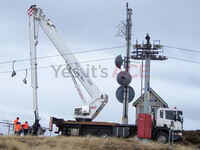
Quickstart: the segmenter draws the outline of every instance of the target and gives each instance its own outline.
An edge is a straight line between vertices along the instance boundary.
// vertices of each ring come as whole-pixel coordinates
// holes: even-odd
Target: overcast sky
[[[29,58],[29,19],[27,13],[28,8],[33,4],[38,4],[49,19],[53,22],[59,34],[73,52],[97,49],[101,48],[125,45],[125,39],[115,36],[118,32],[117,26],[120,22],[125,20],[126,15],[125,0],[86,0],[82,1],[74,0],[59,0],[55,1],[41,0],[0,0],[0,22],[1,26],[0,31],[0,45],[1,53],[0,62],[11,61],[20,59]],[[161,44],[171,46],[198,50],[199,46],[200,2],[199,0],[130,0],[130,6],[133,10],[133,28],[132,45],[137,38],[140,43],[144,40],[146,32],[150,34],[152,40],[161,40]],[[166,62],[155,61],[151,63],[151,86],[168,104],[172,108],[175,106],[184,111],[184,129],[195,129],[200,128],[200,119],[199,121],[200,105],[200,82],[199,77],[200,75],[199,64],[192,63],[174,60],[169,58]],[[50,116],[58,117],[67,120],[73,119],[74,108],[82,105],[79,97],[70,78],[64,78],[62,75],[63,66],[56,79],[53,68],[42,69],[38,70],[39,89],[38,90],[39,112],[41,119],[41,124],[47,127]],[[14,120],[18,115],[23,123],[26,119],[31,123],[33,122],[32,101],[32,90],[30,86],[30,71],[28,71],[28,83],[26,86],[22,81],[25,76],[25,71],[18,71],[16,77],[11,78],[11,73],[0,73],[1,92],[0,99],[0,120]],[[94,81],[101,91],[109,95],[109,102],[103,110],[94,121],[100,121],[121,122],[122,114],[122,105],[115,99],[115,91],[119,86],[113,76],[115,68],[114,60],[108,60],[82,64],[84,68],[91,70],[94,65],[97,69],[97,76]],[[120,54],[125,55],[125,48],[119,48],[100,52],[77,54],[76,57],[82,61],[114,57]],[[44,32],[40,28],[39,37],[39,43],[37,49],[37,53],[38,57],[59,54]],[[200,61],[200,54],[177,50],[170,48],[165,48],[163,55],[196,61]],[[61,57],[55,57],[51,58],[38,60],[38,67],[63,64],[64,62]],[[140,78],[138,77],[133,79],[131,85],[134,89],[136,93],[135,99],[140,96]],[[30,68],[29,60],[15,63],[15,69],[17,70]],[[135,124],[135,110],[130,103],[129,108],[129,123]],[[12,62],[5,64],[0,64],[0,72],[8,71],[12,71]],[[132,73],[139,73],[140,62],[132,62],[139,67],[132,69]],[[108,77],[104,78],[100,70],[105,67]]]

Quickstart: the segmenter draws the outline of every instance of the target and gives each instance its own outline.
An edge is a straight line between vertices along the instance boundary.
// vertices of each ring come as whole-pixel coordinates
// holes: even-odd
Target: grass
[[[105,139],[93,137],[92,138],[72,137],[64,137],[60,136],[56,137],[35,137],[27,136],[29,137],[8,136],[1,136],[0,139],[0,150],[167,150],[169,145],[165,144],[159,144],[155,142],[143,143],[145,142],[135,140],[132,138],[128,139],[120,138],[109,138]],[[198,149],[194,146],[184,145],[176,144],[174,148],[176,150],[187,150]]]

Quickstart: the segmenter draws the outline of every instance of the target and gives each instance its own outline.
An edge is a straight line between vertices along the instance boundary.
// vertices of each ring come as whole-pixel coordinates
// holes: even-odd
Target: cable
[[[116,49],[126,47],[124,46],[116,46],[114,47],[104,48],[100,49],[96,49],[83,51],[75,52],[74,53],[62,54],[65,55],[77,54],[86,53],[92,52],[103,51],[112,49]],[[43,56],[36,58],[38,59],[42,59],[54,57],[58,57],[62,55],[50,55],[48,56]],[[15,62],[18,62],[29,61],[32,59],[26,59],[28,58],[24,59],[15,60]],[[0,64],[14,63],[13,62],[13,60],[11,61],[0,62]]]
[[[193,61],[180,58],[170,57],[172,56],[165,56],[168,58],[176,60],[188,62],[198,64],[200,64],[200,62],[198,61]],[[91,60],[78,62],[81,63],[88,63],[98,61],[103,61],[108,60],[115,59],[115,57],[112,57],[110,58],[99,59]],[[53,66],[51,65],[52,66],[47,66],[39,67],[36,69],[43,69],[50,68]],[[13,71],[3,71],[1,72],[0,73],[0,74],[3,73],[1,74],[6,73],[10,73]],[[27,69],[18,69],[20,70],[15,70],[16,72],[20,72],[25,70]],[[58,65],[54,65],[57,66],[64,66],[68,64],[60,64]],[[139,62],[133,61],[131,62],[136,63],[137,63]],[[31,70],[31,68],[30,68],[26,70]],[[74,64],[76,63],[72,63],[70,64]]]
[[[96,49],[84,51],[81,51],[73,53],[63,54],[65,55],[78,54],[82,53],[86,53],[98,51],[102,51],[112,49],[122,48],[126,46],[116,46],[114,47],[104,48],[100,49]],[[200,64],[200,62],[199,61],[195,61],[179,58],[168,56],[167,56],[168,58],[176,60],[188,62],[193,63]],[[86,61],[78,62],[81,63],[88,63],[98,61],[102,61],[106,60],[115,59],[115,57],[113,57],[111,58],[99,59]],[[163,45],[165,47],[177,49],[188,51],[199,53],[200,53],[200,51],[188,49],[181,48],[169,46]],[[50,55],[48,56],[44,56],[36,58],[38,59],[42,59],[46,58],[55,57],[62,56],[60,55]],[[15,60],[15,62],[27,61],[31,59],[18,59],[20,60]],[[41,67],[36,68],[38,69],[42,69],[49,68],[52,66],[45,66]],[[4,62],[0,62],[0,64],[13,63],[13,61],[6,61]],[[3,71],[1,72],[0,73],[10,73],[13,71]],[[26,69],[20,69],[15,71],[17,71],[18,72],[23,71]],[[63,66],[67,64],[61,64],[59,65],[55,65],[58,66]],[[137,63],[139,62],[132,61],[132,62]],[[28,69],[26,70],[31,70],[32,69]]]
[[[188,62],[193,63],[200,64],[200,62],[198,61],[187,60],[185,59],[172,57],[170,56],[165,56],[168,58],[176,60]]]
[[[63,55],[79,54],[84,53],[94,52],[103,51],[111,49],[116,49],[126,47],[124,46],[114,46],[116,47],[111,47],[107,48],[97,49],[82,51],[72,53],[64,54]],[[176,49],[180,50],[189,51],[191,52],[200,53],[200,51],[196,50],[194,50],[182,48],[175,47],[171,46],[163,45],[165,47]],[[43,56],[36,58],[38,59],[42,59],[54,57],[59,57],[62,55],[51,55],[47,56]],[[14,61],[17,62],[29,61],[31,60],[27,58],[25,59],[20,59]],[[13,59],[12,61],[8,61],[0,62],[0,64],[2,64],[13,63]],[[190,62],[192,61],[187,61]]]
[[[78,63],[88,63],[98,61],[103,61],[108,60],[115,59],[115,57],[113,57],[109,58],[99,59],[84,61]],[[50,68],[53,66],[51,65],[52,66],[47,66],[39,67],[36,69],[41,69]],[[4,71],[0,72],[0,74],[3,73],[10,73],[13,71]],[[20,70],[15,70],[16,72],[20,72],[25,70],[27,69],[18,69]],[[55,65],[58,66],[64,66],[68,64],[58,64],[60,65]],[[28,69],[26,70],[33,70],[30,68]],[[76,63],[72,63],[70,64],[74,64]]]
[[[200,51],[199,50],[195,50],[183,48],[176,47],[172,46],[162,45],[163,46],[169,48],[180,50],[187,51],[195,53],[200,53]],[[176,60],[188,62],[193,63],[200,64],[200,62],[198,61],[189,60],[180,58],[170,57],[172,56],[166,56],[169,58]]]
[[[162,45],[165,47],[179,50],[188,51],[196,53],[200,53],[200,51],[196,50],[189,49],[181,48],[172,46]]]

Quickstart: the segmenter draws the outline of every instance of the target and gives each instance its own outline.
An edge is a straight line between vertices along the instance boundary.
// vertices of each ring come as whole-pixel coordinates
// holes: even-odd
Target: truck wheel
[[[137,132],[135,132],[131,134],[130,137],[133,137],[134,139],[138,139],[137,134]]]
[[[158,135],[156,137],[156,141],[160,143],[167,143],[168,141],[168,135],[166,133],[162,132],[158,133]]]
[[[104,130],[99,133],[98,134],[99,137],[102,138],[107,138],[111,135],[110,132],[109,132],[105,130]]]
[[[83,131],[82,136],[85,137],[89,138],[92,137],[93,134],[92,131],[88,130],[84,130],[86,131]]]

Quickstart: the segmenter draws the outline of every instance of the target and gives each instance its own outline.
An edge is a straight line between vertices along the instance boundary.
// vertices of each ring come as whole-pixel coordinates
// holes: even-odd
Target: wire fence
[[[0,121],[0,135],[13,135],[14,133],[14,127],[13,123],[9,120],[2,120],[4,121]]]

